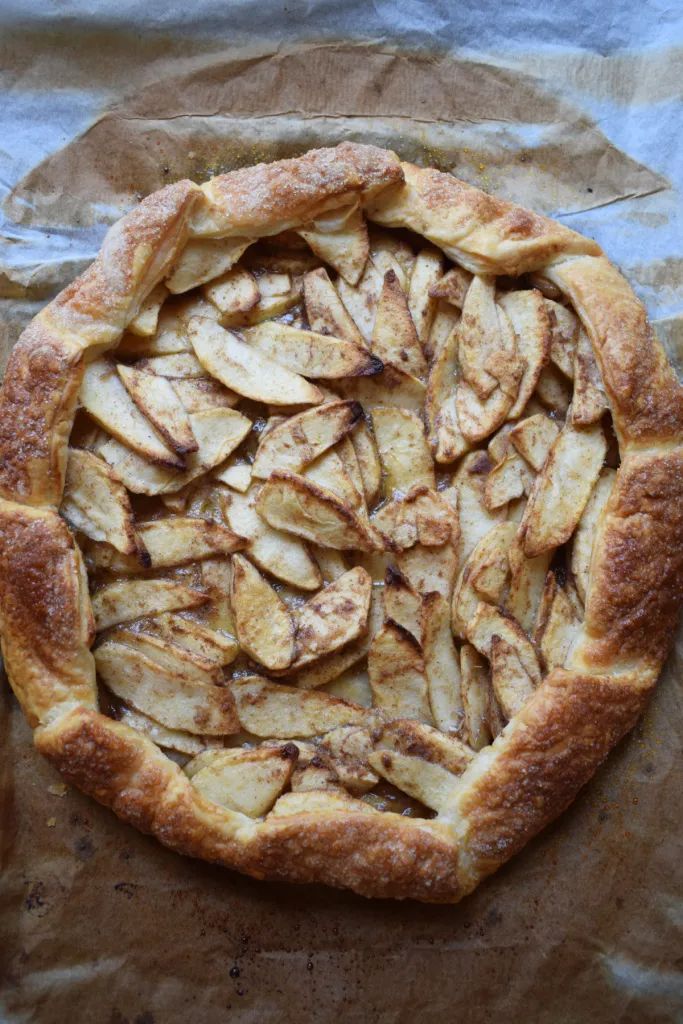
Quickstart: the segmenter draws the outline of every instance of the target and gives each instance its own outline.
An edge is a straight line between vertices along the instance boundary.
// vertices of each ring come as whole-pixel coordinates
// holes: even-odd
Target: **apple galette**
[[[456,902],[563,810],[642,711],[671,643],[682,585],[683,398],[681,388],[631,289],[594,242],[548,219],[375,147],[348,144],[222,175],[200,187],[184,180],[153,194],[111,228],[93,265],[34,318],[12,353],[0,399],[0,619],[5,666],[41,751],[71,782],[177,851],[266,878],[344,886],[366,895]]]

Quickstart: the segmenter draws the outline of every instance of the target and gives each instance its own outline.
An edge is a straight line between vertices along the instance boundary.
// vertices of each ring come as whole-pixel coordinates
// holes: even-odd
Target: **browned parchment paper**
[[[455,908],[374,902],[330,890],[260,883],[171,854],[77,792],[61,786],[59,777],[33,752],[29,731],[7,686],[0,688],[0,1019],[10,1022],[135,1024],[315,1022],[531,1022],[541,1024],[673,1022],[681,1012],[680,843],[682,642],[670,661],[645,720],[615,752],[569,813],[470,898]],[[150,46],[146,61],[121,38],[109,39],[104,72],[97,48],[53,54],[43,73],[31,63],[27,77],[51,74],[68,88],[112,70],[131,87],[85,133],[32,169],[15,188],[8,205],[20,224],[97,225],[118,216],[137,196],[185,174],[201,180],[213,172],[350,138],[387,144],[408,158],[453,170],[460,176],[541,210],[586,208],[586,188],[597,205],[667,187],[660,177],[611,146],[590,119],[552,97],[529,75],[470,62],[342,45],[228,55],[174,44]],[[15,269],[2,302],[1,366],[23,323],[79,269],[79,258]],[[515,126],[520,120],[537,128],[534,148],[522,146]],[[676,350],[674,323],[667,337]]]

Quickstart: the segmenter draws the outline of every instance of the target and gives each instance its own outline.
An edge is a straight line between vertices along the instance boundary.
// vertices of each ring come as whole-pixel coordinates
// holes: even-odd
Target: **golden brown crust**
[[[4,381],[0,394],[0,496],[30,505],[58,505],[63,491],[68,439],[71,429],[83,372],[82,352],[80,346],[68,337],[62,337],[34,320],[25,331],[10,356]]]
[[[661,454],[627,456],[621,466],[608,504],[600,533],[594,545],[585,627],[587,636],[581,652],[585,665],[605,668],[636,659],[643,659],[658,670],[667,655],[675,629],[683,592],[683,448]]]
[[[462,788],[456,800],[457,816],[461,816],[460,830],[472,886],[504,863],[567,807],[621,737],[633,726],[644,707],[650,690],[631,677],[619,680],[576,674],[563,670],[555,670],[490,749],[485,762],[474,763],[461,778]]]
[[[0,502],[0,625],[9,677],[36,732],[36,745],[72,782],[175,850],[267,878],[327,882],[366,894],[455,902],[562,811],[616,742],[635,721],[670,642],[682,589],[683,454],[683,396],[639,302],[596,244],[547,219],[490,196],[440,172],[400,164],[392,152],[348,144],[219,177],[200,189],[186,181],[160,191],[112,228],[94,265],[40,314],[17,345],[0,398],[0,494],[23,503]],[[542,271],[570,295],[592,339],[626,456],[596,539],[580,658],[581,672],[554,671],[493,746],[478,754],[454,788],[453,798],[440,820],[414,822],[387,813],[320,812],[270,818],[260,823],[205,801],[171,760],[140,734],[97,713],[91,641],[91,614],[81,557],[66,526],[53,511],[29,506],[59,505],[67,443],[86,350],[114,345],[149,290],[170,271],[188,234],[198,236],[267,235],[306,221],[360,194],[373,220],[419,232],[469,269],[479,273],[508,274]],[[594,665],[603,675],[586,674]]]
[[[67,780],[111,808],[123,819],[180,853],[201,858],[263,878],[301,882],[320,882],[353,890],[367,896],[413,898],[431,902],[454,902],[464,894],[458,878],[458,851],[440,826],[379,813],[298,814],[257,823],[203,800],[174,762],[165,757],[153,743],[121,723],[116,723],[94,711],[76,709],[35,733],[36,748],[56,766]]]
[[[9,679],[31,725],[43,721],[53,709],[64,703],[79,703],[88,707],[96,707],[95,667],[89,648],[92,638],[92,622],[86,582],[83,578],[79,551],[68,528],[55,512],[30,508],[2,501],[0,507],[0,627],[3,655]]]
[[[366,212],[370,219],[388,227],[407,227],[426,237],[469,270],[478,274],[517,275],[543,267],[559,254],[600,254],[601,250],[596,243],[551,220],[474,188],[448,174],[403,163],[405,183],[383,191],[366,203]]]
[[[189,217],[201,193],[198,187],[190,181],[179,181],[144,199],[139,206],[109,228],[98,257],[89,268],[42,310],[37,319],[58,333],[64,333],[86,347],[106,348],[116,343],[127,324],[135,317],[143,300],[155,285],[165,277],[187,238]]]
[[[589,334],[598,361],[622,447],[654,445],[669,441],[681,442],[683,438],[683,391],[661,345],[648,321],[646,312],[619,271],[605,258],[585,257],[560,263],[548,271],[548,276],[569,295]]]
[[[342,204],[345,199],[358,194],[371,195],[384,186],[403,180],[399,160],[393,153],[376,147],[343,142],[338,147],[310,151],[299,157],[237,170],[211,179],[203,188],[208,203],[198,207],[192,222],[192,235],[219,237],[229,235],[242,235],[254,238],[274,234],[289,227],[306,223],[328,209]]]
[[[101,251],[92,266],[46,306],[25,331],[11,355],[0,395],[0,496],[34,505],[58,505],[63,491],[67,445],[83,371],[83,350],[90,347],[105,348],[117,343],[127,323],[136,315],[141,302],[168,270],[187,237],[188,217],[200,191],[192,182],[178,182],[149,197],[108,231]]]

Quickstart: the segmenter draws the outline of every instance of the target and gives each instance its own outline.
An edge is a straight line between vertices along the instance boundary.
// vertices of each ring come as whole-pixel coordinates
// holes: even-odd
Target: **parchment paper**
[[[0,166],[5,191],[0,256],[0,366],[25,322],[93,257],[106,227],[140,196],[184,174],[202,180],[214,172],[350,138],[388,145],[407,158],[452,170],[462,178],[545,211],[598,238],[644,298],[672,355],[682,354],[681,313],[683,309],[680,108],[680,29],[666,5],[621,4],[618,18],[575,3],[502,12],[492,1],[462,13],[445,4],[233,4],[228,12],[207,1],[184,9],[129,6],[17,4],[5,1],[0,15],[5,127]],[[330,890],[260,883],[171,854],[61,782],[31,748],[30,733],[7,686],[0,688],[0,1020],[11,1022],[146,1024],[185,1022],[488,1022],[663,1022],[683,1019],[680,842],[682,640],[641,725],[623,742],[569,812],[469,899],[456,908],[373,902]]]

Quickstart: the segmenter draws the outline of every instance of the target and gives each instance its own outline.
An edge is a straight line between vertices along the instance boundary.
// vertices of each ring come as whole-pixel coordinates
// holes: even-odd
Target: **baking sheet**
[[[683,309],[680,102],[680,23],[663,3],[621,4],[618,18],[572,4],[501,8],[491,1],[466,12],[445,3],[249,3],[193,5],[183,13],[172,5],[23,4],[5,1],[0,12],[4,143],[0,150],[0,178],[4,192],[0,233],[0,367],[24,323],[92,258],[108,224],[146,192],[185,174],[200,180],[221,170],[348,139],[374,141],[555,216],[597,238],[630,277],[674,356],[683,355]],[[332,890],[261,883],[173,855],[69,788],[33,753],[28,730],[6,685],[0,712],[0,1020],[60,1023],[73,1018],[122,1024],[187,1021],[434,1021],[635,1022],[676,1020],[683,1016],[680,861],[681,641],[670,662],[645,720],[619,747],[570,812],[458,908],[372,902]]]

